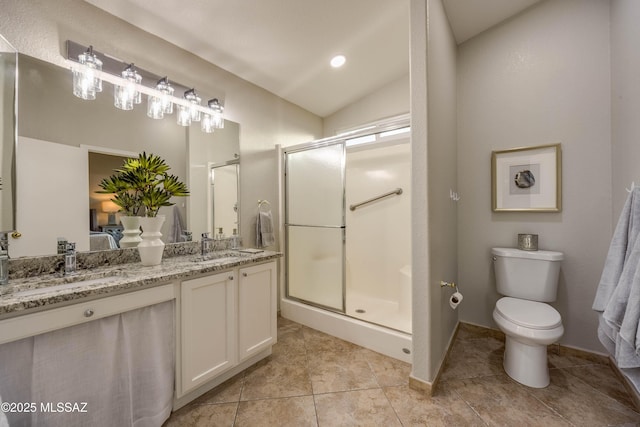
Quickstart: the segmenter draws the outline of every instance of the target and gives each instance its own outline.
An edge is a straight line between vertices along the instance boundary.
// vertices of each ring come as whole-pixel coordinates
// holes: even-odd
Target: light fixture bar
[[[196,105],[181,97],[171,96],[166,95],[155,89],[156,83],[164,76],[159,76],[136,66],[136,70],[142,77],[142,82],[155,86],[150,88],[144,84],[135,84],[136,90],[148,96],[160,97],[165,96],[169,98],[174,104],[195,109],[206,114],[211,114],[211,110],[208,106]],[[102,71],[94,71],[96,77],[115,86],[123,85],[126,81],[121,76],[122,70],[129,66],[129,63],[117,59],[93,49],[92,51],[102,62]],[[87,51],[87,47],[67,39],[67,60],[69,68],[73,71],[81,70],[82,65],[78,61],[78,56]],[[175,89],[175,93],[181,95],[192,88],[170,80],[171,86]]]

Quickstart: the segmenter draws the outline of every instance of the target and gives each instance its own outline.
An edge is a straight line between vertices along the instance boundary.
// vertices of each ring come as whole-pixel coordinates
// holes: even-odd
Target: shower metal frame
[[[346,314],[346,273],[345,268],[346,246],[346,221],[345,217],[346,197],[346,146],[344,138],[334,140],[313,142],[288,148],[283,151],[284,161],[284,176],[285,198],[284,211],[285,239],[286,243],[285,250],[285,295],[289,299],[334,312]],[[288,167],[288,154],[302,152],[330,146],[334,145],[342,145],[341,175],[342,187],[342,213],[341,218],[342,226],[328,225],[313,225],[293,224],[289,223],[289,189],[287,177]],[[302,226],[320,228],[331,228],[335,229],[340,228],[342,231],[342,283],[341,310],[296,297],[290,295],[289,290],[289,226]]]
[[[284,209],[285,255],[285,295],[287,299],[350,317],[346,312],[346,190],[346,162],[347,140],[353,139],[395,130],[410,126],[409,113],[396,117],[362,126],[355,130],[345,132],[335,136],[312,141],[284,148],[282,153],[283,161]],[[288,164],[288,154],[325,147],[338,144],[342,144],[343,149],[341,170],[342,178],[342,227],[325,226],[314,226],[321,228],[342,228],[342,303],[342,309],[340,310],[289,295],[289,226],[295,226],[300,224],[290,224],[288,220],[289,202],[289,191],[287,178]]]

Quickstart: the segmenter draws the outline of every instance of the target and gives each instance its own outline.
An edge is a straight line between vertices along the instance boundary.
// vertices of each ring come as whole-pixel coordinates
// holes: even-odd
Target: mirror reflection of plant
[[[139,213],[141,207],[145,207],[145,216],[150,217],[155,217],[162,206],[171,206],[175,204],[169,201],[173,197],[182,197],[190,195],[187,186],[176,176],[169,173],[170,168],[163,159],[156,155],[143,152],[136,158],[127,158],[120,169],[115,170],[116,174],[102,181],[100,185],[103,189],[103,193],[111,192],[115,194],[113,201],[127,211]]]
[[[115,194],[111,199],[120,209],[126,216],[138,216],[142,206],[139,194],[130,188],[129,184],[118,175],[113,175],[103,179],[99,185],[103,189],[95,192],[103,194]]]

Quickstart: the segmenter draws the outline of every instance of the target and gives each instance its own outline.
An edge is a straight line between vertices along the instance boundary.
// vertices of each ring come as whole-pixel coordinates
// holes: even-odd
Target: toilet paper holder
[[[454,282],[440,281],[440,287],[449,287],[454,288],[456,292],[458,292],[458,288],[456,284]]]
[[[440,281],[440,287],[450,287],[456,290],[454,292],[449,298],[449,303],[450,307],[454,310],[459,306],[463,299],[463,295],[459,291],[457,286],[454,282]]]

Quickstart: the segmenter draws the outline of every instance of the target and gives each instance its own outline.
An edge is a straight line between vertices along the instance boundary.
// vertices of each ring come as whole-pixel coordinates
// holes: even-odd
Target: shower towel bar
[[[391,191],[364,201],[356,204],[350,205],[350,210],[353,211],[362,206],[381,199],[384,198],[394,195],[401,195],[403,192],[402,188],[396,188],[395,190]]]

